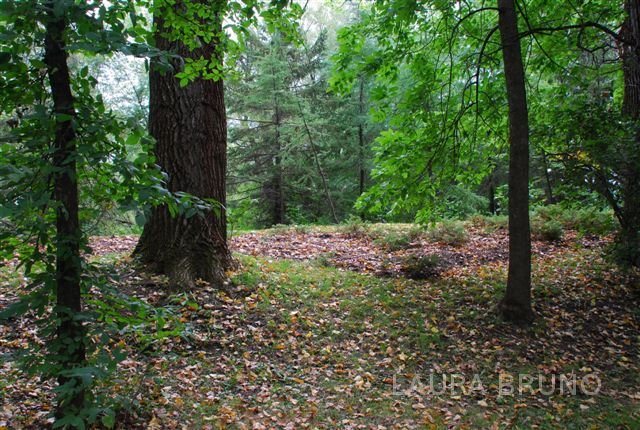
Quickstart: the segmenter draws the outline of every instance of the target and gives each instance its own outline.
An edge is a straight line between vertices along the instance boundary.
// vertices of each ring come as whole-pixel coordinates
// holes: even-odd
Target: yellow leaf
[[[147,426],[147,430],[160,430],[161,428],[161,423],[159,419],[155,416],[153,416],[151,420],[148,422]]]

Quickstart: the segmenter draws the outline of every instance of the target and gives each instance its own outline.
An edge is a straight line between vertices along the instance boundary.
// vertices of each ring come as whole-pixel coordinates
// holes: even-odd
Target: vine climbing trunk
[[[158,63],[152,63],[150,74],[150,103],[149,126],[150,133],[156,140],[155,155],[159,165],[168,176],[167,187],[172,192],[185,192],[202,199],[212,199],[219,203],[219,209],[209,210],[192,217],[172,216],[165,205],[156,207],[147,222],[135,251],[136,255],[154,271],[168,275],[172,284],[184,289],[192,288],[199,279],[218,287],[222,286],[231,258],[227,245],[225,203],[227,129],[223,85],[223,81],[199,77],[182,87],[174,72],[162,71]],[[166,26],[160,13],[156,13],[154,20],[156,26],[155,43],[158,49],[175,54],[184,59],[203,59],[222,64],[222,50],[218,47],[215,39],[209,43],[201,43],[199,47],[191,49],[177,38],[166,38],[172,29]],[[169,5],[175,11],[185,7],[185,2],[178,1]],[[181,64],[175,60],[174,70],[180,70]],[[218,31],[222,30],[219,22]]]
[[[622,110],[624,115],[634,122],[636,127],[634,144],[627,148],[620,174],[622,202],[618,218],[622,227],[618,238],[621,259],[626,263],[640,267],[640,123],[640,0],[625,0],[624,7],[626,17],[621,30],[621,34],[624,41],[621,45],[621,55],[623,64],[624,90]]]
[[[531,302],[531,248],[528,192],[529,170],[529,128],[525,78],[518,30],[516,9],[514,0],[498,0],[499,16],[499,28],[502,47],[509,115],[509,172],[508,179],[509,189],[508,193],[509,233],[509,262],[507,288],[499,307],[500,312],[504,318],[512,322],[529,324],[534,318]]]
[[[79,208],[74,121],[76,115],[67,60],[68,56],[64,42],[64,35],[67,25],[63,14],[59,12],[54,2],[46,2],[48,12],[46,24],[45,49],[44,61],[46,65],[53,103],[54,116],[56,121],[52,160],[53,164],[53,198],[56,204],[56,270],[55,275],[57,304],[56,311],[58,322],[55,341],[50,345],[52,355],[57,358],[60,371],[58,382],[64,389],[60,391],[56,412],[56,419],[69,415],[77,415],[84,405],[84,385],[81,378],[66,376],[66,372],[83,365],[85,358],[84,329],[82,323],[77,317],[81,310],[81,290],[80,283],[81,273]]]

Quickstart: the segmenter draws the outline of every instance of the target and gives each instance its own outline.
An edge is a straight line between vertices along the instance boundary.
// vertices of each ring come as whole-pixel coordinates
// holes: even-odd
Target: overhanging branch
[[[554,27],[547,27],[531,28],[528,30],[519,34],[519,38],[523,38],[535,34],[550,33],[559,31],[574,30],[576,29],[583,30],[587,28],[594,28],[603,32],[612,37],[618,41],[628,45],[635,45],[635,43],[621,36],[620,34],[604,25],[593,21],[588,21],[583,23],[569,25]]]

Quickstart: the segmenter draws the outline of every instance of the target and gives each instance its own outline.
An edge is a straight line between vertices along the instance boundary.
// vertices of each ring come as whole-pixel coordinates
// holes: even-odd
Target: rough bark
[[[180,86],[173,73],[163,73],[153,63],[150,72],[150,103],[149,126],[150,133],[156,140],[155,154],[159,165],[168,175],[168,189],[173,192],[182,191],[203,199],[213,199],[220,203],[221,209],[188,218],[182,216],[172,217],[165,205],[154,209],[145,227],[135,251],[136,255],[154,271],[168,275],[173,285],[186,289],[191,288],[197,280],[202,280],[220,288],[225,278],[225,269],[229,266],[231,259],[226,240],[226,215],[224,210],[225,200],[227,129],[223,85],[223,81],[199,78],[184,87]],[[156,26],[155,41],[157,48],[176,54],[184,58],[213,58],[221,55],[213,42],[192,51],[178,41],[170,41],[163,37],[164,21],[157,15],[154,19]],[[174,7],[178,8],[182,5],[178,2]],[[174,64],[174,68],[178,69],[180,64]]]
[[[640,267],[640,145],[640,126],[636,125],[635,145],[626,152],[625,160],[620,173],[622,193],[622,204],[619,218],[621,225],[621,230],[618,240],[624,262]],[[622,44],[621,49],[623,65],[624,85],[624,92],[622,110],[624,114],[637,123],[640,119],[640,0],[626,0],[624,6],[626,17],[621,30],[624,40],[632,41],[634,44]]]
[[[55,171],[53,178],[54,186],[53,198],[57,204],[56,215],[56,274],[57,317],[59,321],[52,353],[56,356],[62,369],[67,370],[83,365],[85,360],[84,329],[81,321],[73,318],[81,311],[81,290],[80,285],[81,267],[80,246],[81,234],[78,213],[78,190],[76,164],[76,149],[73,122],[75,111],[64,39],[66,24],[64,17],[56,16],[53,11],[54,2],[48,2],[49,13],[46,28],[44,61],[46,65],[53,102],[54,112],[57,118],[52,159]],[[74,390],[70,396],[61,396],[56,409],[56,417],[60,418],[70,413],[75,413],[84,406],[84,391],[80,377],[74,380],[61,375],[57,381],[61,385],[75,382]]]
[[[530,323],[534,317],[531,302],[531,246],[528,201],[529,159],[529,130],[525,78],[518,32],[517,17],[514,0],[498,0],[499,16],[499,29],[501,38],[509,113],[509,173],[508,177],[509,189],[509,262],[507,288],[499,307],[500,312],[505,319],[518,323]]]

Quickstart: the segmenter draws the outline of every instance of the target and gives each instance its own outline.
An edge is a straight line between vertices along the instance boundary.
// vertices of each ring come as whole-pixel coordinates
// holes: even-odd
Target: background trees
[[[368,82],[364,76],[348,98],[342,99],[328,92],[328,32],[320,32],[314,40],[305,40],[300,47],[285,40],[282,35],[270,33],[264,28],[253,33],[239,64],[238,77],[228,85],[230,125],[230,206],[237,224],[253,226],[268,226],[287,223],[334,222],[347,217],[356,198],[367,185],[369,154],[369,145],[375,132],[367,117]]]

